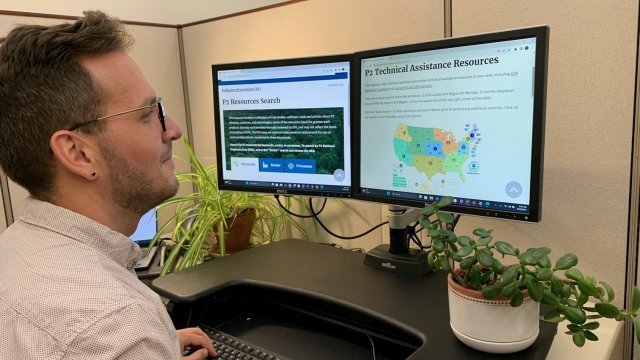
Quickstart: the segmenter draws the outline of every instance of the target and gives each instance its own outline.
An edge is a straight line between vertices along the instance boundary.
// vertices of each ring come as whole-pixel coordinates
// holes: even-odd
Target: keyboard
[[[246,341],[225,333],[219,330],[201,326],[202,330],[211,338],[212,342],[218,353],[216,357],[210,359],[239,360],[291,360],[288,358],[250,343]]]

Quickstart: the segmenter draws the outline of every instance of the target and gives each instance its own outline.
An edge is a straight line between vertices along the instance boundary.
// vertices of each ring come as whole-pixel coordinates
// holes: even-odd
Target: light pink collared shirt
[[[22,216],[0,235],[0,359],[178,359],[180,355],[179,344],[175,329],[159,296],[138,280],[132,268],[140,249],[129,238],[79,214],[49,203],[28,198]]]

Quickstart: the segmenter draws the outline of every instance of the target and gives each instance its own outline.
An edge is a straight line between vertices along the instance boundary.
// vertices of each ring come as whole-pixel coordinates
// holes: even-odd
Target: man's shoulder
[[[12,237],[10,233],[0,237],[0,301],[4,307],[13,309],[15,316],[19,316],[54,334],[62,333],[69,330],[80,331],[100,317],[106,312],[115,311],[136,302],[146,301],[134,288],[143,286],[131,272],[114,262],[96,250],[62,236],[49,236],[32,241],[27,238]]]

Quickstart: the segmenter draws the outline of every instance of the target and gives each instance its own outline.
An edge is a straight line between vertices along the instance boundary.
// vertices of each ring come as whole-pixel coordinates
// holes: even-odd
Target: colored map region
[[[393,142],[395,154],[402,163],[401,167],[406,166],[413,167],[419,172],[425,174],[428,181],[438,174],[446,175],[455,174],[459,176],[460,181],[465,181],[465,164],[470,157],[474,157],[480,140],[479,136],[479,130],[476,125],[467,125],[461,138],[457,139],[452,132],[438,128],[431,128],[408,126],[404,124],[398,124]],[[396,173],[393,180],[395,186],[402,187],[401,175]],[[426,184],[422,184],[424,189]]]

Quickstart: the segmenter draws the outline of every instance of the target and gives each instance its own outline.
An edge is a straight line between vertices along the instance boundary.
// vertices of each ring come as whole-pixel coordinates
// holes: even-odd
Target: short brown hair
[[[117,50],[126,50],[133,44],[133,40],[120,21],[99,11],[87,11],[76,22],[52,26],[22,25],[15,28],[4,38],[0,39],[0,166],[11,179],[28,190],[36,198],[47,199],[54,190],[53,172],[54,162],[49,143],[51,137],[54,132],[84,121],[98,117],[101,103],[100,89],[92,80],[90,75],[77,61],[84,56],[95,55]],[[96,124],[92,131],[100,131],[100,125]]]

